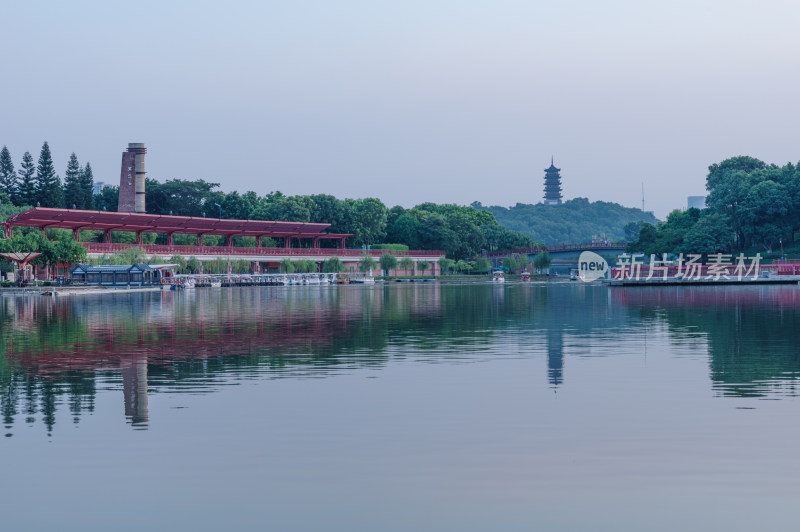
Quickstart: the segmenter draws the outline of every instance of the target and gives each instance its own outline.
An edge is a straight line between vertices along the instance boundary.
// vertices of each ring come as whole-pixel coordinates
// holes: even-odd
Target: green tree
[[[430,263],[426,260],[421,260],[423,261],[419,261],[417,265],[420,270],[424,276],[425,271],[429,269],[430,267]]]
[[[681,252],[685,254],[709,254],[727,252],[733,246],[735,237],[730,221],[726,216],[718,213],[713,213],[702,217],[687,233]]]
[[[0,152],[0,192],[4,192],[8,197],[11,202],[17,204],[18,191],[17,188],[17,176],[10,153],[5,144]]]
[[[176,273],[183,274],[190,273],[188,269],[188,262],[186,258],[181,255],[175,254],[170,257],[169,262],[172,264],[176,264]]]
[[[295,272],[295,266],[291,260],[287,258],[282,260],[280,264],[280,269],[281,273],[285,273],[290,274]]]
[[[192,256],[187,259],[186,263],[186,267],[189,273],[195,274],[200,273],[201,269],[202,269],[201,265],[199,261],[196,256]]]
[[[644,222],[640,221],[631,221],[624,226],[623,231],[626,242],[632,242],[638,240],[640,230]]]
[[[641,252],[646,253],[652,249],[658,236],[658,229],[652,224],[644,222],[640,226],[638,239],[628,244],[626,248],[630,253]]]
[[[377,266],[377,263],[371,254],[365,253],[359,261],[359,270],[364,273],[368,273]]]
[[[403,256],[405,257],[401,257],[398,263],[399,267],[405,270],[406,275],[414,275],[413,271],[415,266],[415,262],[412,258],[408,256]]]
[[[791,206],[791,200],[787,188],[783,185],[767,179],[752,186],[748,191],[740,208],[742,224],[742,233],[750,244],[763,244],[768,251],[772,251],[788,228],[789,224],[787,219]]]
[[[448,228],[452,236],[448,243],[447,247],[444,248],[448,256],[459,258],[478,255],[487,243],[483,233],[471,214],[478,212],[486,213],[483,211],[475,211],[470,209],[471,213],[460,211],[451,214],[447,219]]]
[[[299,273],[311,273],[317,271],[317,264],[313,260],[307,259],[300,259],[294,262],[295,271]]]
[[[220,184],[207,182],[201,179],[193,181],[176,179],[167,180],[164,184],[148,178],[146,182],[146,203],[148,212],[154,214],[190,216],[199,217],[205,214],[210,217],[216,217],[218,209],[209,199],[214,190]]]
[[[422,249],[419,240],[419,231],[420,221],[413,213],[404,211],[401,215],[395,216],[387,232],[387,238],[390,242],[407,244],[412,249]],[[396,206],[393,210],[398,208]]]
[[[94,209],[102,211],[116,212],[118,208],[119,192],[119,187],[115,186],[106,186],[100,190],[100,193],[93,196]],[[147,205],[147,210],[151,212],[149,203]],[[156,213],[160,215],[164,213]]]
[[[308,207],[310,211],[310,221],[317,223],[327,223],[331,224],[329,231],[335,233],[349,233],[355,219],[353,209],[353,205],[349,202],[338,199],[330,195],[320,194],[316,195],[308,196]]]
[[[517,262],[513,256],[509,255],[503,259],[502,266],[507,269],[510,273],[515,271],[519,266]]]
[[[225,195],[223,199],[219,202],[222,206],[223,218],[246,220],[252,218],[252,214],[258,204],[258,197],[255,192],[249,191],[242,195],[235,191]]]
[[[389,271],[396,268],[398,263],[397,258],[393,254],[386,252],[381,255],[379,259],[380,264],[383,271],[384,276],[389,276]]]
[[[74,151],[69,158],[67,169],[65,173],[64,184],[64,202],[67,208],[83,209],[83,198],[81,190],[81,178],[82,170]]]
[[[20,205],[35,206],[37,200],[36,198],[35,167],[33,159],[30,153],[26,151],[23,156],[21,164],[18,173],[19,177],[17,189],[16,204]]]
[[[54,265],[59,263],[68,264],[77,264],[85,261],[87,254],[86,250],[80,243],[76,242],[66,233],[62,233],[58,240],[54,243],[55,261]]]
[[[328,259],[323,262],[323,273],[339,273],[344,271],[344,266],[342,262],[338,257],[335,256]]]
[[[436,250],[451,250],[459,245],[456,243],[457,236],[449,227],[448,220],[444,215],[434,212],[425,212],[421,214],[421,222],[418,229],[419,241],[421,245],[421,249]]]
[[[372,243],[379,242],[386,236],[386,226],[388,215],[388,211],[384,204],[379,200],[375,198],[367,198],[355,202],[354,207],[355,222],[356,226],[352,232],[355,234],[354,241],[356,245],[368,245]]]
[[[81,208],[88,210],[94,210],[94,196],[93,192],[94,188],[94,181],[93,172],[90,163],[87,162],[84,167],[81,173],[80,186],[81,195],[82,199]]]
[[[488,258],[481,256],[476,259],[474,267],[474,270],[479,273],[488,273],[492,266]]]
[[[706,186],[709,193],[706,199],[706,204],[709,211],[726,216],[730,221],[736,237],[736,243],[739,248],[744,247],[745,243],[743,212],[741,208],[756,175],[768,167],[764,162],[748,156],[741,156],[724,160],[720,163],[709,166],[709,173],[707,177]]]
[[[114,263],[120,265],[139,264],[148,262],[146,253],[143,249],[136,247],[129,247],[117,252],[112,255],[112,259]]]
[[[547,251],[542,251],[537,253],[534,259],[533,263],[534,267],[539,273],[543,273],[550,268],[551,264],[551,257]]]
[[[250,273],[251,266],[249,261],[240,259],[233,261],[232,266],[233,272],[239,274],[245,274]]]
[[[454,260],[441,256],[438,260],[439,267],[442,274],[451,273],[456,266],[456,262]]]
[[[41,207],[63,208],[63,192],[60,179],[55,171],[49,146],[45,141],[41,150],[36,173],[36,199]]]

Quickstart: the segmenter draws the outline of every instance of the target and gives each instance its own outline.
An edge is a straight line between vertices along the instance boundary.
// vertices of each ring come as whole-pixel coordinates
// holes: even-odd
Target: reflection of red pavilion
[[[440,306],[439,285],[423,285],[407,291],[400,291],[387,301],[383,290],[337,289],[314,291],[287,291],[279,295],[258,289],[216,292],[198,290],[188,294],[165,291],[135,298],[125,305],[112,305],[113,311],[101,299],[65,298],[17,298],[3,301],[8,328],[4,330],[4,356],[13,367],[44,380],[56,381],[70,374],[120,374],[124,401],[124,415],[134,427],[146,428],[149,422],[148,383],[182,363],[221,357],[263,355],[276,358],[275,364],[302,369],[320,354],[336,353],[354,331],[384,312],[387,305],[398,305],[414,315],[438,314]],[[380,360],[371,356],[367,364],[381,364]],[[236,302],[229,302],[235,291]],[[223,300],[213,294],[225,294]]]

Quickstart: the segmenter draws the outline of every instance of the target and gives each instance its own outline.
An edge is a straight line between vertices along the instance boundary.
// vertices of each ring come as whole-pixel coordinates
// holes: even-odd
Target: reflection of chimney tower
[[[118,212],[145,212],[145,157],[146,149],[143,143],[129,143],[127,151],[123,153],[122,160],[118,206]]]
[[[121,365],[121,371],[125,409],[125,415],[130,421],[133,426],[137,428],[146,429],[148,421],[148,400],[147,389],[148,385],[147,362],[146,357],[140,360],[123,362]]]

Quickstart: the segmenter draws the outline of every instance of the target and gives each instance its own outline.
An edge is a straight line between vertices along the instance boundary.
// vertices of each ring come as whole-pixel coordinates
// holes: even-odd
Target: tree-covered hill
[[[615,203],[598,201],[592,202],[585,198],[575,198],[560,205],[528,204],[519,203],[509,208],[498,206],[483,206],[479,201],[472,204],[473,208],[487,210],[494,215],[499,224],[510,230],[518,231],[529,236],[536,241],[551,245],[566,243],[582,243],[591,241],[593,237],[602,238],[604,235],[607,240],[624,240],[626,236],[624,228],[628,223],[641,221],[655,224],[656,220],[654,216],[637,208],[628,208]]]

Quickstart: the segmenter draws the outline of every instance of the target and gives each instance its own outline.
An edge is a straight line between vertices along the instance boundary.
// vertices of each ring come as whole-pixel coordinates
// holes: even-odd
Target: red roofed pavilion
[[[344,262],[355,263],[366,253],[379,257],[384,250],[345,249],[346,238],[353,234],[324,233],[331,224],[254,220],[240,220],[163,215],[142,213],[93,211],[36,207],[12,216],[3,223],[5,238],[11,238],[13,227],[36,227],[44,231],[51,228],[72,230],[74,240],[80,243],[80,230],[102,231],[105,235],[104,242],[81,242],[90,256],[97,257],[132,247],[139,247],[148,254],[168,257],[173,255],[196,256],[201,262],[219,258],[250,260],[254,271],[261,271],[262,267],[276,268],[281,260],[288,258],[306,258],[319,262],[337,255]],[[396,256],[409,256],[415,259],[430,261],[431,275],[436,273],[437,259],[445,252],[425,250],[421,251],[392,251]],[[111,231],[118,232],[130,232],[136,235],[136,244],[111,243]],[[174,245],[174,234],[198,235],[198,245]],[[143,233],[166,234],[166,244],[143,244]],[[203,240],[204,235],[218,235],[226,237],[225,246],[204,246]],[[256,237],[256,247],[233,246],[233,236]],[[263,237],[284,241],[282,247],[262,247]],[[319,247],[322,240],[338,240],[338,247]],[[294,241],[307,247],[292,247]]]

